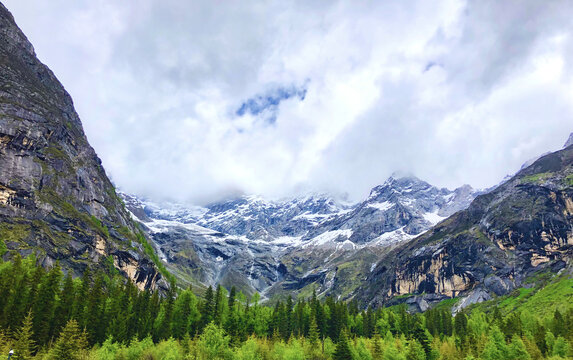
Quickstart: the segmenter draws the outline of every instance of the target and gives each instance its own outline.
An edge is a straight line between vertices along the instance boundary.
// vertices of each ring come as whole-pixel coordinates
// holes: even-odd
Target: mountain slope
[[[394,249],[385,255],[365,282],[368,286],[363,287],[356,297],[364,302],[378,304],[387,302],[394,297],[412,294],[425,294],[421,297],[434,302],[446,297],[463,296],[461,306],[507,293],[522,284],[524,280],[536,272],[547,270],[554,272],[570,264],[573,240],[573,145],[562,150],[542,157],[490,192],[477,197],[466,210],[457,213],[415,239]]]
[[[56,261],[78,274],[89,264],[106,269],[112,263],[141,288],[155,287],[162,277],[145,254],[144,248],[137,241],[137,230],[107,177],[99,159],[88,142],[70,96],[49,69],[38,60],[30,43],[17,26],[8,10],[0,3],[0,237],[8,250],[17,251],[24,255],[36,253],[40,262],[48,267]]]

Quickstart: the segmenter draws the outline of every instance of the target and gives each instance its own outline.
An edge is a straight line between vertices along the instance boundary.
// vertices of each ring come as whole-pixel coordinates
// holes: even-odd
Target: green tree
[[[54,326],[53,333],[58,333],[72,316],[72,314],[75,298],[75,291],[73,281],[69,271],[65,278],[63,287],[59,297],[60,300],[57,304],[57,308],[55,312]]]
[[[62,330],[50,354],[50,359],[59,360],[74,360],[81,359],[84,352],[87,347],[87,337],[86,333],[81,331],[76,321],[72,319],[66,323],[65,327]]]
[[[383,355],[382,344],[382,340],[380,335],[377,331],[374,336],[373,343],[373,350],[372,354],[373,356],[373,360],[382,360]]]
[[[491,330],[488,339],[488,341],[482,353],[481,358],[485,360],[498,360],[505,359],[507,355],[507,346],[505,342],[505,337],[497,325],[494,325]]]
[[[36,351],[36,345],[34,339],[33,341],[34,335],[32,328],[32,315],[30,311],[26,317],[25,317],[22,325],[15,334],[15,342],[14,349],[17,359],[27,360],[32,358],[32,354]]]
[[[405,355],[401,353],[400,352],[396,347],[394,343],[395,342],[391,342],[386,348],[384,352],[383,359],[384,360],[406,360]]]
[[[339,337],[338,341],[336,345],[336,349],[333,358],[335,360],[352,360],[352,356],[350,347],[346,330],[342,330]]]
[[[316,346],[319,342],[320,340],[319,336],[318,329],[315,318],[311,316],[311,320],[310,325],[308,338],[310,343],[312,346]]]
[[[229,337],[224,335],[223,330],[213,323],[209,323],[205,328],[196,345],[199,355],[199,359],[206,360],[212,360],[227,359],[231,357],[232,355],[229,349]]]
[[[514,334],[512,338],[511,343],[508,348],[508,359],[517,360],[529,360],[532,358],[527,351],[526,347],[524,343],[520,337]]]
[[[411,340],[408,346],[406,353],[406,360],[426,360],[426,353],[424,349],[420,343],[416,340],[415,339]]]
[[[562,337],[560,335],[555,341],[553,345],[553,349],[552,354],[554,356],[558,356],[564,358],[565,358],[569,355],[570,349],[568,342]]]
[[[36,338],[39,344],[46,344],[51,337],[51,333],[50,330],[54,329],[52,321],[54,318],[54,314],[56,306],[56,296],[59,292],[62,273],[59,264],[56,264],[45,277],[40,286],[37,296],[37,300],[34,305],[33,310],[33,327]]]

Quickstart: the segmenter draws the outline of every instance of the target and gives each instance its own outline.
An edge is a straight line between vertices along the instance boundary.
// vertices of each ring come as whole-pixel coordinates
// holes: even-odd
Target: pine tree
[[[308,338],[310,343],[312,346],[316,346],[319,342],[320,340],[315,317],[311,317],[311,320],[310,325]]]
[[[213,290],[210,285],[206,290],[204,297],[204,300],[201,307],[201,312],[202,320],[201,318],[202,328],[203,328],[213,320],[214,306],[214,297]]]
[[[231,312],[232,310],[233,312],[234,304],[235,304],[236,290],[235,286],[232,286],[230,292],[230,294],[228,300],[228,306]]]
[[[534,340],[538,348],[544,356],[547,352],[546,335],[546,331],[544,326],[538,325],[536,330],[534,334]]]
[[[89,339],[90,344],[99,343],[105,341],[105,325],[103,321],[103,306],[105,301],[104,299],[103,284],[104,282],[103,277],[100,273],[96,278],[93,286],[89,292],[84,317],[86,320],[85,328],[88,329]]]
[[[85,309],[87,297],[89,292],[90,284],[90,270],[88,266],[84,271],[81,281],[81,285],[74,300],[74,303],[72,313],[72,318],[76,320],[78,324],[81,328],[85,328],[86,324],[86,320],[85,316],[86,312]]]
[[[32,314],[30,311],[24,319],[22,326],[18,330],[15,335],[15,343],[14,350],[17,358],[24,360],[31,359],[33,354],[36,349],[36,345],[34,339],[33,341],[34,335],[32,328],[33,326],[32,318]]]
[[[524,343],[519,336],[513,335],[511,343],[508,348],[508,359],[517,360],[530,360],[531,357],[527,351]]]
[[[193,295],[190,291],[186,290],[179,295],[175,301],[173,313],[172,328],[172,335],[177,338],[182,339],[189,331],[190,323],[194,314],[192,314],[193,299]]]
[[[339,337],[338,338],[338,342],[333,357],[334,360],[352,360],[352,356],[350,347],[347,335],[345,330],[342,330]]]
[[[415,340],[411,340],[408,346],[406,354],[406,360],[426,360],[426,353],[424,349],[420,343],[414,339]]]
[[[218,327],[221,323],[221,308],[220,310],[222,299],[222,288],[219,284],[217,286],[214,298],[213,315],[213,320]]]
[[[51,337],[51,331],[54,327],[52,321],[54,317],[54,313],[56,306],[56,296],[59,291],[62,274],[59,264],[56,264],[49,272],[42,282],[39,289],[36,301],[33,308],[34,317],[33,322],[33,327],[38,343],[42,345],[47,343]]]
[[[374,335],[373,349],[372,356],[373,360],[382,360],[383,353],[382,346],[382,340],[380,335],[377,330]]]
[[[77,360],[82,358],[82,353],[87,347],[87,335],[85,331],[82,332],[75,320],[69,320],[62,330],[50,354],[50,358],[56,360]]]
[[[561,313],[557,308],[554,313],[554,315],[552,323],[552,333],[557,337],[562,336],[566,336],[566,331],[567,329],[565,325],[565,321],[562,314]]]
[[[552,356],[557,356],[562,358],[566,358],[569,354],[570,350],[570,347],[566,340],[561,336],[559,336],[555,341],[553,347]]]
[[[73,281],[69,271],[65,278],[63,287],[59,297],[60,299],[55,313],[55,317],[53,333],[58,333],[72,316],[73,309],[75,298],[75,291]]]

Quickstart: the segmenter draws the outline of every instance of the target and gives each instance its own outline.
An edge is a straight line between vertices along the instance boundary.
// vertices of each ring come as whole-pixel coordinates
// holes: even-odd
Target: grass
[[[29,236],[30,231],[30,227],[28,225],[13,223],[15,224],[9,223],[0,223],[0,239],[6,242],[20,242]]]
[[[562,310],[570,306],[573,301],[573,279],[566,276],[561,276],[546,286],[537,291],[530,296],[519,306],[516,308],[524,312],[528,312],[544,316],[551,314],[553,314],[556,309]]]
[[[4,255],[8,250],[8,249],[4,241],[0,237],[0,257]]]
[[[565,176],[564,182],[565,180],[566,185],[571,186],[573,186],[573,174],[571,174],[566,177]]]
[[[455,297],[457,298],[452,298],[443,300],[439,303],[436,305],[435,309],[442,310],[451,310],[453,306],[457,304],[460,299],[460,298]]]
[[[511,295],[502,300],[499,305],[502,309],[506,309],[511,311],[517,308],[526,301],[528,297],[534,293],[535,289],[534,287],[528,288],[522,288],[524,287],[518,289]]]
[[[552,315],[556,309],[563,311],[568,308],[573,301],[573,278],[567,275],[562,275],[554,278],[546,282],[544,274],[540,274],[535,277],[540,280],[536,285],[529,288],[524,287],[517,289],[508,295],[470,306],[472,310],[476,309],[487,312],[497,305],[503,314],[507,314],[516,311],[535,314],[541,317]]]
[[[51,155],[53,158],[63,160],[67,160],[68,156],[60,149],[54,146],[50,146],[43,149],[43,153],[47,155]]]
[[[543,172],[545,173],[541,173],[525,176],[521,179],[522,182],[533,183],[540,183],[544,181],[553,176],[553,173],[549,172]]]

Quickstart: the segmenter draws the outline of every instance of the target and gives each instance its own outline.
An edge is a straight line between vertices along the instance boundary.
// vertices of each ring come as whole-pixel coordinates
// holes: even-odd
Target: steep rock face
[[[401,245],[384,256],[367,280],[369,286],[363,288],[358,296],[362,301],[378,304],[388,302],[393,296],[410,294],[430,294],[437,300],[449,297],[460,296],[484,299],[493,295],[502,295],[521,285],[523,280],[535,272],[547,270],[556,271],[568,265],[571,259],[573,240],[573,146],[544,156],[489,193],[477,197],[466,210],[457,213],[409,243]]]
[[[88,142],[70,96],[49,69],[36,58],[33,47],[17,26],[8,10],[0,3],[0,237],[9,249],[26,255],[34,251],[47,267],[57,259],[65,266],[80,274],[89,263],[105,268],[102,258],[111,256],[110,261],[141,288],[155,287],[161,278],[153,265],[143,253],[140,245],[133,241],[136,229],[105,173],[101,162]]]

